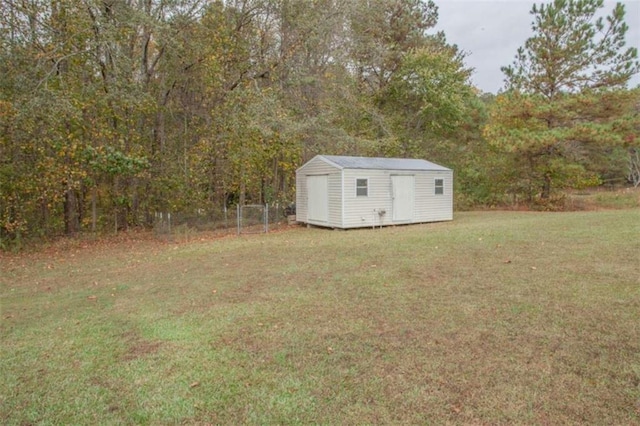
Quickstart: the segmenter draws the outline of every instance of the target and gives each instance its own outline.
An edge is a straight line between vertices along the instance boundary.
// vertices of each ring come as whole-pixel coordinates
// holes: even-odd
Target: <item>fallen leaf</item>
[[[505,264],[511,263],[511,260],[508,259],[506,260],[502,263],[507,263]]]
[[[94,301],[97,300],[97,296],[93,295],[92,296],[88,296],[87,299],[90,300]]]
[[[532,271],[533,270],[534,270],[538,269],[534,266],[531,266]]]
[[[188,386],[191,388],[192,388],[196,387],[200,385],[200,382],[196,381],[194,382],[193,382]]]

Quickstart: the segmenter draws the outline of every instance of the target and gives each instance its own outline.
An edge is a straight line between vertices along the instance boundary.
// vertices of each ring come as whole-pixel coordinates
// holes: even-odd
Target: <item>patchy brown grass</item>
[[[640,207],[640,187],[636,188],[628,187],[619,189],[607,189],[603,188],[584,190],[577,190],[567,193],[564,200],[564,208],[568,211],[591,211],[617,209],[627,209]]]
[[[128,329],[122,336],[122,339],[126,346],[126,350],[120,358],[125,361],[129,361],[153,354],[159,351],[163,343],[159,341],[150,341],[143,338],[140,334]]]
[[[55,246],[40,252],[2,258],[1,294],[0,420],[3,424],[120,423],[134,424],[301,423],[356,424],[368,423],[507,424],[637,424],[640,420],[640,242],[640,209],[567,213],[481,212],[460,214],[450,223],[343,232],[295,227],[279,233],[173,243],[142,238],[104,244]]]

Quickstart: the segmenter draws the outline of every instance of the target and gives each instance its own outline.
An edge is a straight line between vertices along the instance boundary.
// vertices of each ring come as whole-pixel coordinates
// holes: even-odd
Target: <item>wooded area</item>
[[[209,211],[240,203],[289,202],[295,199],[295,169],[317,154],[410,157],[425,158],[456,170],[456,202],[459,207],[520,202],[548,204],[559,190],[607,183],[640,183],[640,88],[627,89],[628,79],[640,69],[635,48],[625,48],[624,6],[619,5],[602,20],[595,17],[603,5],[601,0],[559,0],[532,8],[534,34],[517,53],[514,65],[505,68],[505,91],[497,95],[482,93],[472,86],[463,48],[448,44],[444,33],[436,33],[437,6],[433,1],[409,0],[4,0],[0,6],[0,248],[25,239],[152,224],[155,211]]]

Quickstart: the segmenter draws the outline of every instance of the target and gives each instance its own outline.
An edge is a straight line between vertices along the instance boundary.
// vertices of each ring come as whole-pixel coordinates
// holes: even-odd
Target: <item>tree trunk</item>
[[[45,231],[45,233],[48,232],[49,225],[50,213],[48,205],[47,198],[43,196],[40,203],[41,207],[41,229]]]
[[[117,177],[115,177],[114,182],[114,189],[113,191],[116,197],[114,201],[115,212],[115,226],[116,232],[119,230],[128,230],[128,219],[127,215],[128,211],[126,189],[126,182],[123,184],[121,184],[121,180]]]
[[[551,177],[550,173],[546,172],[544,176],[543,186],[542,187],[541,198],[545,200],[550,198],[551,188]]]
[[[75,235],[79,230],[79,225],[78,206],[77,197],[74,189],[68,186],[68,187],[65,193],[64,208],[65,235]]]
[[[166,119],[165,114],[163,110],[164,106],[162,105],[155,115],[154,129],[153,130],[154,144],[152,148],[152,154],[159,154],[163,153],[165,149],[166,139]]]
[[[140,201],[138,193],[138,178],[132,178],[129,185],[131,192],[132,196],[130,212],[131,219],[131,223],[134,227],[140,225],[139,220],[139,213]]]
[[[246,199],[246,186],[244,180],[244,178],[241,182],[240,187],[240,192],[238,202],[240,206],[245,205]]]
[[[97,213],[96,202],[97,194],[97,190],[95,186],[93,186],[92,189],[91,195],[92,217],[92,224],[91,228],[92,232],[96,233]]]

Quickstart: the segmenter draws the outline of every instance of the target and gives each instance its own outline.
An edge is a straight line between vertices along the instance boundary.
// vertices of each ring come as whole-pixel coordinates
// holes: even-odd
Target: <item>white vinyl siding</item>
[[[317,156],[298,170],[296,174],[296,220],[305,223],[313,223],[308,221],[308,208],[307,175],[327,175],[328,197],[328,222],[322,224],[326,226],[335,226],[335,224],[341,222],[341,205],[342,201],[341,194],[341,170],[327,163]]]
[[[405,170],[350,168],[341,166],[323,156],[317,156],[297,170],[297,191],[296,195],[297,211],[296,217],[299,222],[308,223],[335,228],[353,228],[453,220],[453,172],[435,164],[436,170]],[[328,221],[323,223],[311,220],[307,217],[308,211],[307,176],[327,175]],[[393,177],[405,185],[413,185],[412,202],[405,200],[405,204],[413,206],[413,211],[405,211],[405,215],[394,220],[393,209]],[[441,188],[442,194],[436,194],[437,188]],[[366,187],[366,196],[363,194]]]
[[[343,169],[344,177],[344,217],[343,228],[380,226],[382,224],[389,224],[391,211],[389,172],[384,170]],[[368,188],[367,186],[368,193],[366,197],[357,195],[357,180],[367,179]],[[385,214],[381,217],[378,213],[379,210],[385,210]]]
[[[427,171],[416,175],[416,195],[416,213],[415,221],[420,222],[425,222],[451,220],[453,219],[453,214],[452,210],[453,204],[453,173],[450,171]],[[443,179],[443,195],[435,195],[436,185],[435,187],[436,179]]]

